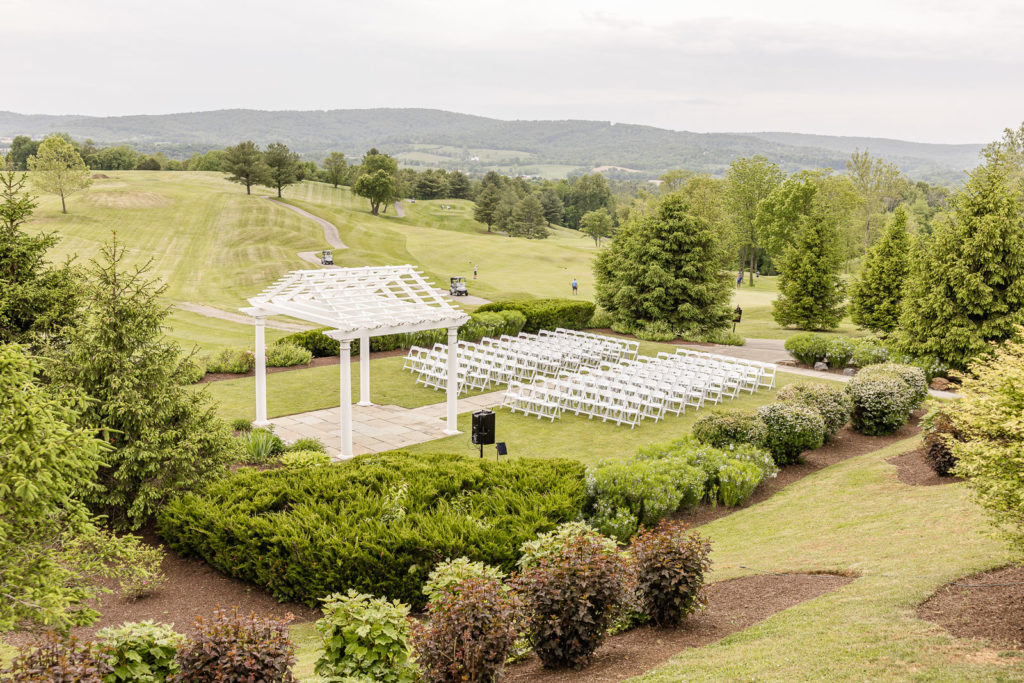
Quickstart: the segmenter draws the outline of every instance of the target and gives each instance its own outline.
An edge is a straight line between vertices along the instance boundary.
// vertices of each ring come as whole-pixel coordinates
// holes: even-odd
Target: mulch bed
[[[907,485],[926,486],[942,485],[956,483],[964,481],[962,478],[954,476],[940,476],[932,468],[926,458],[926,448],[922,446],[921,448],[891,458],[886,461],[897,467],[898,480]]]
[[[960,579],[941,588],[918,608],[919,618],[938,624],[955,636],[963,638],[985,638],[1006,649],[1024,650],[1024,565],[1015,565],[977,574]]]
[[[692,526],[699,526],[761,502],[793,483],[817,471],[850,458],[869,453],[920,433],[919,421],[924,412],[918,410],[910,422],[891,435],[885,436],[866,436],[855,431],[849,425],[843,428],[823,447],[803,455],[801,462],[783,467],[776,477],[762,482],[751,497],[743,506],[731,508],[702,504],[692,511],[677,513],[674,518],[688,522]]]
[[[730,634],[747,628],[779,612],[802,602],[833,591],[853,581],[855,577],[826,574],[766,574],[740,578],[713,584],[708,587],[709,607],[703,614],[691,617],[678,629],[668,629],[646,626],[637,628],[609,638],[596,652],[590,664],[581,671],[543,670],[535,654],[506,669],[506,681],[595,682],[618,681],[639,675],[660,665],[684,649],[701,647],[721,639]]]
[[[339,364],[339,356],[327,356],[313,359],[309,365],[302,365],[286,367],[266,367],[267,374],[290,371],[307,369],[311,367],[318,367]],[[227,373],[206,373],[198,384],[255,376],[255,369],[243,374]],[[407,354],[407,349],[397,349],[392,351],[376,352],[371,352],[371,360]],[[353,364],[359,360],[359,355],[351,357]]]

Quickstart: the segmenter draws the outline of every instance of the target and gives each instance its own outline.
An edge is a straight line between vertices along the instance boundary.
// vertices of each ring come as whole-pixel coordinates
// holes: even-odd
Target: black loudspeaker
[[[473,444],[480,445],[487,445],[495,443],[495,413],[489,410],[481,410],[473,413],[472,418],[471,439]]]

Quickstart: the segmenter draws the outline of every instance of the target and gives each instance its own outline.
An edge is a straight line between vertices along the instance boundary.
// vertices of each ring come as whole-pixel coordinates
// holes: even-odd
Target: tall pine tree
[[[919,252],[903,303],[897,342],[902,350],[915,355],[932,356],[956,369],[965,369],[969,361],[989,349],[990,342],[1000,342],[1016,335],[1016,326],[1024,323],[1024,205],[1019,179],[1011,181],[1003,165],[990,163],[975,170],[964,188],[951,199],[951,209],[944,219],[937,222],[931,239]]]
[[[597,302],[621,323],[634,327],[643,327],[653,323],[666,323],[672,331],[687,333],[711,332],[727,327],[732,316],[729,303],[731,295],[730,276],[726,271],[729,255],[722,247],[715,229],[707,220],[694,214],[688,202],[682,196],[672,195],[663,200],[651,215],[634,217],[619,229],[610,245],[598,255],[594,265]]]
[[[854,323],[866,329],[887,334],[892,332],[898,325],[904,289],[910,268],[910,238],[907,226],[907,213],[903,207],[899,207],[879,241],[867,252],[860,276],[851,286],[850,312]]]

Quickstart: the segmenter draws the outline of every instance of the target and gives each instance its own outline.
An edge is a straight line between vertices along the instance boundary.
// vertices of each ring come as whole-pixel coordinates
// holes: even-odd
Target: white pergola
[[[341,457],[352,457],[352,409],[350,357],[351,341],[360,339],[360,405],[371,405],[369,386],[370,337],[447,327],[448,337],[447,434],[457,434],[457,330],[470,318],[466,313],[455,308],[412,265],[402,265],[291,271],[258,295],[248,300],[251,307],[239,309],[255,319],[256,390],[256,426],[267,426],[266,389],[265,318],[271,315],[286,315],[330,328],[325,334],[340,342],[340,371]]]

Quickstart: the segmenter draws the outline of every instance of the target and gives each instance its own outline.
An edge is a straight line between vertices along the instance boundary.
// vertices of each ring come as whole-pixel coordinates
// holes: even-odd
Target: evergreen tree
[[[25,174],[4,170],[0,175],[0,343],[28,343],[35,351],[46,345],[61,346],[63,341],[59,338],[62,329],[74,323],[80,298],[78,273],[68,265],[53,267],[46,264],[46,254],[59,240],[53,233],[29,234],[21,228],[33,213],[36,203],[24,190]]]
[[[539,199],[531,193],[518,202],[515,206],[509,228],[509,235],[525,237],[532,239],[543,239],[549,236],[542,205]]]
[[[1016,326],[1024,323],[1024,200],[1019,180],[1011,183],[1002,164],[992,164],[975,170],[964,188],[950,200],[950,211],[936,223],[932,237],[919,252],[905,295],[896,340],[903,350],[914,355],[932,356],[956,369],[964,369],[970,360],[990,349],[990,343],[1011,339],[1016,333]]]
[[[72,331],[67,348],[55,354],[57,363],[48,371],[54,384],[81,391],[93,400],[83,411],[83,422],[93,426],[111,447],[98,474],[102,490],[89,492],[85,501],[120,527],[137,528],[149,520],[167,499],[183,492],[193,490],[220,474],[235,445],[226,426],[217,416],[208,395],[184,385],[192,369],[191,358],[182,358],[180,348],[163,336],[163,327],[170,310],[159,301],[167,286],[157,286],[147,276],[148,265],[127,270],[122,263],[124,251],[115,240],[101,248],[88,273],[84,320]]]
[[[677,332],[709,332],[725,328],[732,317],[730,276],[724,271],[729,257],[721,246],[713,226],[706,220],[695,215],[682,197],[674,195],[665,198],[651,215],[632,217],[617,233],[613,241],[594,261],[597,302],[621,323],[639,327],[661,322]]]
[[[292,152],[284,143],[276,142],[269,144],[264,155],[264,161],[268,169],[269,186],[276,187],[279,199],[282,195],[282,187],[299,181],[299,154]]]
[[[497,218],[497,209],[502,197],[502,192],[498,187],[492,184],[487,184],[477,196],[475,203],[473,217],[477,221],[486,225],[489,233]]]
[[[778,297],[773,302],[773,318],[780,325],[812,330],[834,329],[842,319],[844,311],[844,284],[841,278],[842,257],[838,226],[840,216],[819,196],[820,178],[806,176],[801,181],[800,192],[795,193],[801,200],[791,216],[791,223],[788,229],[791,240],[776,264],[779,270]]]
[[[455,171],[448,174],[448,197],[455,199],[467,199],[470,197],[471,185],[469,178],[465,174],[460,171]]]
[[[221,170],[228,174],[228,180],[246,186],[247,194],[251,194],[251,186],[256,185],[263,185],[269,182],[269,170],[258,146],[253,141],[246,141],[225,149],[221,164]]]
[[[850,301],[850,311],[853,322],[862,327],[876,332],[891,333],[898,324],[904,288],[909,272],[910,238],[907,226],[908,215],[904,207],[898,207],[889,225],[877,243],[867,252],[860,277],[851,284]]]
[[[42,192],[59,195],[62,203],[62,212],[67,213],[66,198],[72,194],[87,188],[92,182],[89,170],[71,142],[60,134],[48,137],[40,144],[36,154],[28,158],[27,163],[32,183]]]

